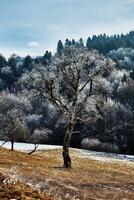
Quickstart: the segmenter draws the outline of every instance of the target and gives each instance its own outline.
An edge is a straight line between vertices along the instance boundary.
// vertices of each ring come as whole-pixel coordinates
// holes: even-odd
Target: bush
[[[117,145],[115,144],[110,143],[102,142],[98,139],[94,138],[92,138],[86,137],[88,138],[84,138],[81,142],[81,148],[90,150],[99,151],[108,152],[119,153],[119,149]]]

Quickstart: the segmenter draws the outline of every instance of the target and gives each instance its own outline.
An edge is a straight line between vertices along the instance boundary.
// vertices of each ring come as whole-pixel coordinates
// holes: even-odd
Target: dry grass
[[[55,199],[70,200],[77,200],[75,199],[84,200],[96,199],[115,200],[119,200],[134,199],[134,164],[131,162],[116,161],[108,162],[103,162],[85,158],[80,158],[79,154],[75,150],[71,151],[72,160],[73,164],[73,169],[69,170],[62,168],[62,163],[61,150],[50,150],[42,152],[42,151],[36,153],[32,155],[27,155],[26,153],[16,152],[12,152],[3,148],[0,148],[0,171],[7,174],[11,177],[18,180],[20,184],[28,183],[30,185],[34,186],[35,191],[39,190],[42,197],[47,193]]]
[[[42,196],[37,190],[26,184],[19,181],[17,181],[11,178],[5,173],[0,173],[0,199],[3,200],[15,199],[18,200],[18,199],[21,200],[53,200],[44,194]]]

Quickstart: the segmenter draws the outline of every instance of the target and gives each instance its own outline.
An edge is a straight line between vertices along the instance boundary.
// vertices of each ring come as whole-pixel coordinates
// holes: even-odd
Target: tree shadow
[[[54,166],[49,168],[54,169],[55,169],[63,171],[71,171],[73,169],[71,168],[67,168],[64,166]]]

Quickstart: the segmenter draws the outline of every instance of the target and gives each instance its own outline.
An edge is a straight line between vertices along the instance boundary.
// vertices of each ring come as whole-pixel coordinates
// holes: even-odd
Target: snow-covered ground
[[[21,143],[15,142],[14,145],[14,149],[20,151],[32,151],[34,148],[34,144],[26,143]],[[61,148],[61,146],[51,145],[39,145],[37,149],[37,150],[41,150],[54,149]],[[8,142],[4,144],[3,147],[10,149],[11,148],[11,144],[12,143]],[[2,145],[4,141],[0,141],[0,147]]]
[[[134,162],[134,155],[119,154],[113,153],[98,152],[86,150],[81,149],[77,149],[77,152],[79,152],[80,157],[87,158],[89,158],[101,161],[107,162],[117,160],[130,161]]]
[[[99,152],[91,151],[80,149],[75,149],[78,154],[76,156],[82,157],[85,158],[89,158],[101,161],[108,162],[114,160],[119,160],[130,161],[134,162],[134,156],[132,155],[125,155],[110,153]],[[32,151],[34,148],[34,144],[26,143],[21,143],[15,142],[14,145],[14,149],[20,151]],[[61,146],[51,145],[39,145],[37,149],[38,150],[44,150],[55,149],[59,149],[63,148]],[[9,148],[11,148],[11,144],[12,143],[8,142],[4,144],[3,147],[11,149]],[[0,147],[3,143],[3,141],[0,141]]]

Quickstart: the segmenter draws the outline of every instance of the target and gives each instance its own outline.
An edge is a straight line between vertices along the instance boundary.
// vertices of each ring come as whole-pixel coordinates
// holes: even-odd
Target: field
[[[87,200],[94,199],[99,200],[103,199],[108,200],[124,200],[128,199],[133,200],[134,198],[134,163],[129,161],[121,161],[112,159],[104,160],[98,160],[91,158],[82,157],[80,153],[75,150],[71,150],[71,155],[73,164],[72,169],[68,170],[62,167],[62,162],[61,149],[51,150],[37,151],[35,154],[29,155],[27,153],[14,151],[14,152],[4,148],[0,148],[0,199],[5,200],[11,199],[30,200],[36,199],[49,200]]]

